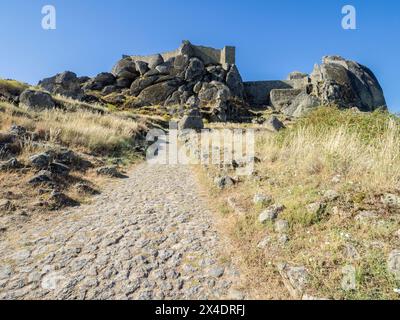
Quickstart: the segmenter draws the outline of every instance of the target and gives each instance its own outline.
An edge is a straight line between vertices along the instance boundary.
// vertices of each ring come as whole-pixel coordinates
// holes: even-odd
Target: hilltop
[[[244,82],[236,63],[235,48],[229,45],[220,50],[184,42],[177,50],[146,56],[125,54],[112,69],[90,78],[66,71],[42,80],[36,86],[12,80],[0,80],[0,232],[2,259],[0,266],[0,298],[79,298],[86,299],[219,298],[366,299],[397,298],[399,285],[400,207],[400,121],[388,112],[384,94],[377,78],[365,65],[336,56],[327,56],[309,73],[294,71],[284,80]],[[250,176],[236,176],[236,169],[244,165],[241,159],[195,168],[198,180],[189,166],[151,166],[142,162],[149,143],[145,137],[151,128],[167,131],[170,120],[179,122],[179,129],[195,129],[192,135],[180,134],[180,143],[199,157],[198,135],[200,130],[255,128],[257,143],[254,158],[255,170]],[[43,283],[56,283],[59,287],[43,290]],[[26,277],[21,270],[32,270]]]

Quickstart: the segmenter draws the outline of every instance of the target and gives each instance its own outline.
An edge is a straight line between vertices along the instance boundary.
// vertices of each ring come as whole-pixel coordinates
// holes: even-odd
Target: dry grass
[[[400,124],[397,118],[386,113],[363,114],[352,111],[341,111],[330,108],[322,108],[277,134],[259,132],[256,152],[262,161],[255,166],[259,179],[247,178],[233,188],[221,191],[207,184],[212,200],[216,203],[226,222],[225,230],[229,233],[243,259],[243,269],[249,280],[248,286],[254,288],[260,299],[287,299],[288,295],[276,267],[278,263],[285,262],[295,266],[305,266],[311,276],[306,292],[308,295],[333,299],[399,299],[394,291],[400,284],[387,270],[387,258],[391,251],[399,247],[400,238],[395,235],[400,226],[399,209],[385,207],[381,202],[381,195],[387,192],[399,194],[400,160]],[[272,223],[261,225],[258,221],[258,216],[264,208],[253,205],[252,198],[258,193],[270,195],[276,203],[282,203],[286,208],[279,218],[289,221],[289,242],[282,245]],[[356,289],[348,291],[342,289],[342,268],[349,265],[356,269]],[[375,210],[378,214],[378,220],[360,224],[354,217],[363,210]],[[245,216],[238,216],[227,204],[227,198],[234,198],[245,211]],[[309,213],[306,206],[322,200],[327,206],[322,212]],[[328,190],[335,190],[339,195],[338,200],[324,200],[323,194]],[[347,255],[344,249],[349,246],[355,247],[360,257],[354,260]],[[265,250],[258,249],[257,244],[268,235],[272,240]],[[211,172],[213,177],[219,171],[212,167]]]
[[[10,80],[0,79],[0,93],[3,89],[5,91],[14,93],[18,95],[23,91],[29,87],[29,85],[19,82],[15,80]]]
[[[113,179],[96,174],[95,168],[109,164],[118,164],[124,167],[129,166],[138,161],[141,156],[136,149],[138,135],[142,135],[147,129],[147,122],[136,117],[123,113],[113,113],[100,106],[88,104],[59,96],[55,99],[59,108],[45,111],[37,111],[24,107],[18,107],[10,103],[0,102],[0,143],[9,141],[10,134],[7,133],[12,125],[20,125],[27,129],[31,134],[19,139],[15,143],[15,154],[20,162],[27,164],[30,156],[50,149],[56,151],[65,147],[73,151],[82,159],[82,163],[89,161],[93,166],[87,167],[78,163],[71,166],[71,173],[66,177],[55,177],[56,189],[62,192],[79,203],[85,203],[91,200],[92,192],[82,192],[76,185],[82,183],[100,192],[105,184],[111,183]],[[27,182],[38,172],[34,169],[27,167],[20,170],[12,171],[4,171],[0,173],[0,199],[6,199],[12,203],[12,211],[0,212],[0,223],[10,228],[17,228],[19,223],[13,222],[21,213],[25,213],[23,223],[32,219],[39,219],[44,212],[46,216],[50,213],[49,198],[54,187],[45,185],[34,187]]]
[[[57,109],[37,112],[24,108],[17,107],[6,103],[0,103],[0,129],[7,129],[13,124],[22,125],[32,132],[36,132],[49,141],[69,147],[75,147],[87,152],[105,154],[116,153],[131,146],[136,135],[146,128],[145,123],[139,123],[126,117],[107,113],[103,114],[98,112],[85,110],[76,109],[75,111],[69,111]]]
[[[312,175],[317,179],[324,181],[329,177],[339,175],[347,181],[359,183],[365,189],[377,192],[396,189],[400,186],[400,120],[385,113],[362,114],[351,111],[341,111],[329,108],[323,108],[298,123],[289,130],[282,132],[278,137],[266,134],[259,140],[259,151],[266,159],[265,165],[269,166],[271,162],[280,163],[294,174],[307,176]]]
[[[97,103],[96,104],[92,104],[83,102],[67,97],[59,95],[56,95],[52,97],[58,105],[62,106],[63,109],[70,112],[83,111],[96,112],[102,114],[110,113],[108,108],[105,107]]]

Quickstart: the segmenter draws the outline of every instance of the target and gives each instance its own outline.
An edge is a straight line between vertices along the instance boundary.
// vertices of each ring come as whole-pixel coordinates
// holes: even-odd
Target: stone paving
[[[246,297],[239,289],[241,281],[240,273],[225,256],[227,247],[215,228],[213,214],[199,194],[197,183],[190,168],[186,166],[156,166],[141,163],[128,177],[111,185],[90,204],[62,212],[47,219],[37,219],[24,225],[18,229],[7,231],[0,240],[0,299],[186,299],[241,299]]]

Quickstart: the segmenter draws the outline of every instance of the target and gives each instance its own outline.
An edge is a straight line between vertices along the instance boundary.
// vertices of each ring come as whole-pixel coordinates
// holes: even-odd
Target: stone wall
[[[212,64],[235,64],[236,60],[235,54],[237,53],[235,47],[230,46],[226,46],[222,49],[215,49],[210,47],[200,46],[195,45],[191,44],[193,51],[193,55],[202,59],[205,65]],[[161,55],[166,62],[169,58],[173,58],[181,54],[181,48],[175,49],[177,50],[161,53]],[[130,57],[136,61],[140,61],[149,62],[154,55],[148,55],[144,56],[136,55]]]
[[[274,89],[289,89],[293,88],[290,81],[283,81],[278,80],[274,81],[262,81],[244,82],[244,87],[247,100],[250,105],[263,106],[271,105],[270,100],[270,92]]]
[[[272,90],[277,89],[302,89],[306,86],[308,82],[308,78],[304,78],[300,79],[280,80],[260,81],[244,82],[244,85],[246,97],[250,105],[261,106],[270,106],[271,104],[270,94]]]
[[[291,105],[292,101],[300,94],[306,91],[303,89],[273,89],[270,94],[270,100],[271,104],[275,109],[279,111]]]

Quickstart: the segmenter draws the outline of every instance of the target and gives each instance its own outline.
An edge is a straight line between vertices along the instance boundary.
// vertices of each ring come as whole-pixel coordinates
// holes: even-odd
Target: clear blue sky
[[[80,75],[94,75],[102,71],[109,71],[122,54],[146,54],[175,49],[185,38],[195,43],[217,47],[234,44],[237,48],[237,63],[245,80],[283,79],[293,70],[311,72],[314,63],[319,63],[323,55],[338,54],[366,65],[374,71],[383,86],[388,103],[392,111],[400,111],[400,87],[398,78],[400,71],[400,2],[392,0],[350,0],[346,1],[332,0],[281,0],[277,1],[261,0],[139,0],[43,0],[1,0],[0,7],[0,77],[13,78],[31,83],[65,70],[71,70]],[[44,31],[41,27],[41,7],[47,4],[55,5],[57,12],[57,31]],[[341,26],[341,8],[348,3],[357,8],[357,31],[343,30]]]

